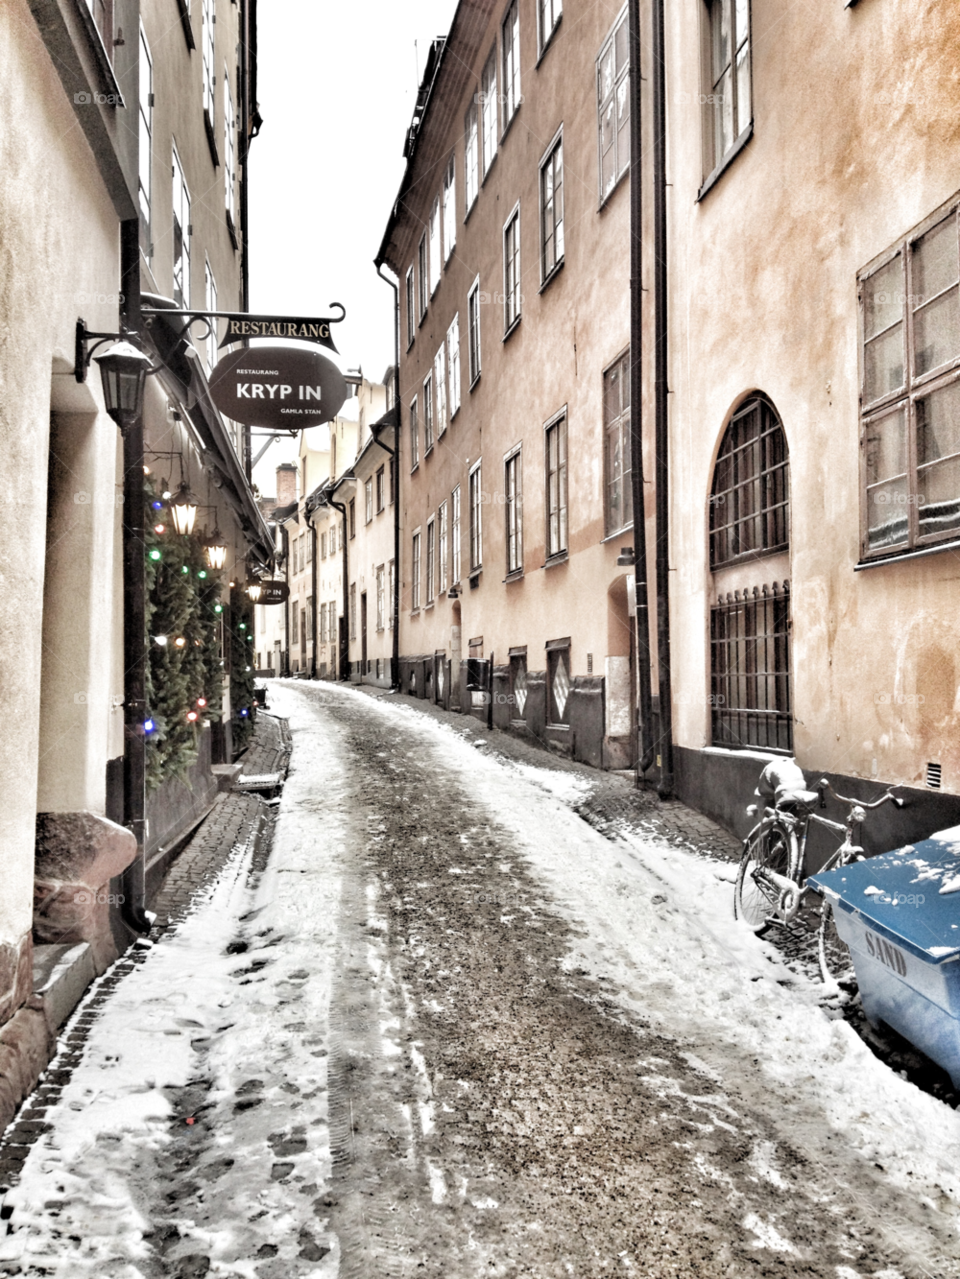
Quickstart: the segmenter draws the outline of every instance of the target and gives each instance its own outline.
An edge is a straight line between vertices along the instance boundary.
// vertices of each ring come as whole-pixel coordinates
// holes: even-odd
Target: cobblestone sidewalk
[[[174,863],[150,907],[157,917],[149,939],[135,943],[105,974],[93,983],[62,1031],[56,1053],[38,1084],[0,1140],[0,1195],[6,1192],[17,1180],[32,1144],[51,1127],[46,1121],[47,1110],[56,1103],[82,1056],[88,1031],[119,984],[163,937],[190,913],[200,895],[210,888],[237,848],[254,847],[254,871],[261,870],[270,850],[274,809],[254,793],[227,792],[219,796],[213,808]],[[287,723],[262,712],[258,717],[256,736],[241,761],[246,773],[278,772],[285,776],[290,754],[290,738]],[[10,1215],[0,1203],[0,1222]]]

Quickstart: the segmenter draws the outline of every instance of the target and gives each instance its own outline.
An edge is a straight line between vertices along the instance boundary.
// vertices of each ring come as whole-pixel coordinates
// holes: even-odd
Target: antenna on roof
[[[419,72],[418,40],[414,39],[415,55],[416,88],[419,90],[420,81]]]

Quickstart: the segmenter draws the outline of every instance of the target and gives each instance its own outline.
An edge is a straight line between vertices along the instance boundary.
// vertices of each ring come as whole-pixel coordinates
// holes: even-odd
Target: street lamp
[[[192,492],[186,479],[182,479],[176,494],[169,504],[171,515],[177,532],[182,535],[188,535],[192,533],[199,505],[199,501]]]
[[[102,355],[93,357],[100,368],[106,411],[120,428],[125,433],[136,421],[142,412],[145,378],[152,368],[149,358],[127,341],[123,340],[118,342]]]
[[[227,550],[226,542],[217,526],[205,545],[205,551],[208,563],[212,570],[220,570],[224,569]]]

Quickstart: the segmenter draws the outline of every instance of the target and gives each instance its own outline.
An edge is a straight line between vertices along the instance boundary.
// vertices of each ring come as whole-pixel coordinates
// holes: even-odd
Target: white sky
[[[402,147],[415,105],[418,63],[422,75],[431,39],[449,32],[457,0],[358,0],[344,5],[321,0],[266,0],[258,6],[259,30],[258,100],[265,125],[250,149],[250,304],[253,311],[307,316],[327,314],[330,302],[343,302],[348,317],[333,330],[342,368],[361,366],[366,376],[379,380],[394,357],[392,292],[377,276],[373,265],[403,173]],[[274,442],[253,474],[265,494],[273,494],[275,465],[296,458],[296,438]],[[254,456],[263,442],[254,438]]]

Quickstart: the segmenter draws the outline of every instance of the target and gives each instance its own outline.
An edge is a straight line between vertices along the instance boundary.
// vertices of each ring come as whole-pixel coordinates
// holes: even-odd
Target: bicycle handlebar
[[[858,806],[866,810],[876,809],[887,801],[893,802],[899,808],[904,807],[905,801],[893,793],[893,788],[889,788],[879,799],[871,803],[861,800],[848,798],[837,793],[826,778],[822,778],[818,784],[819,789],[828,791],[835,799],[847,805]]]

